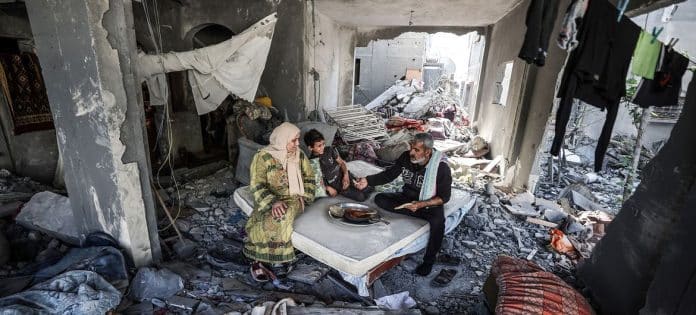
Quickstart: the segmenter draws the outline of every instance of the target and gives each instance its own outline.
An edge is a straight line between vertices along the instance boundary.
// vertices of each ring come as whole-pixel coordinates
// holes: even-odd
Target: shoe
[[[431,273],[433,265],[433,263],[427,263],[425,262],[416,268],[415,273],[421,276],[426,276]]]

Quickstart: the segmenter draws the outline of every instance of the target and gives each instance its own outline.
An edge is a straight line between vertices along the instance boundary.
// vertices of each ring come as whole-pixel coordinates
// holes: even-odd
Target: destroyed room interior
[[[696,0],[227,0],[96,0],[92,1],[0,0],[0,314],[579,314],[696,314],[696,79]]]

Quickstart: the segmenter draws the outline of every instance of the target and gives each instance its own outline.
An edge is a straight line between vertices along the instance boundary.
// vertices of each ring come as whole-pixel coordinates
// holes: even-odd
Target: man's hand
[[[421,208],[421,204],[419,201],[415,201],[406,205],[405,208],[412,212],[416,212],[417,210]]]
[[[272,214],[273,218],[278,219],[282,218],[286,212],[287,206],[284,202],[280,201],[276,202],[272,205]]]
[[[348,189],[350,185],[350,178],[348,174],[346,172],[342,180],[342,190],[344,190],[344,191]]]
[[[328,186],[325,187],[327,192],[330,197],[335,197],[337,195],[337,191],[331,186],[326,185]]]
[[[355,188],[359,190],[364,190],[368,185],[366,178],[360,178],[356,180],[355,179],[353,183]]]

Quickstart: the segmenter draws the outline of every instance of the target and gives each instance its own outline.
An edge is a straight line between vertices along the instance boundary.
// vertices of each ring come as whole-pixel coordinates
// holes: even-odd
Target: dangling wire
[[[165,99],[164,113],[164,117],[157,135],[159,136],[166,122],[167,152],[165,159],[161,164],[157,171],[156,176],[157,188],[163,189],[160,180],[160,173],[165,166],[169,167],[171,177],[173,181],[175,190],[177,194],[177,213],[173,220],[175,223],[181,213],[181,196],[178,183],[175,176],[172,161],[173,133],[171,123],[169,98]],[[152,39],[156,53],[159,57],[160,66],[163,74],[166,73],[163,62],[162,53],[163,45],[157,0],[153,0],[154,10],[154,17],[155,21],[154,26],[158,32],[153,31],[153,24],[150,15],[148,0],[142,1],[149,33]],[[174,224],[171,222],[164,228],[159,230],[160,232],[168,229]]]

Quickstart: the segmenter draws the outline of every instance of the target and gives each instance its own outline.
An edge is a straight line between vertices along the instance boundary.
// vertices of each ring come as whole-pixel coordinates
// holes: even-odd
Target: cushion
[[[318,198],[324,197],[328,196],[324,185],[323,184],[323,176],[320,165],[319,158],[314,158],[309,160],[313,170],[315,177],[316,188],[315,191],[315,197]]]
[[[497,301],[495,308],[495,314],[562,314],[589,315],[593,314],[593,310],[583,296],[556,275],[545,271],[535,263],[522,259],[501,255],[496,260],[491,268],[491,276],[495,278],[495,282],[498,288]]]

